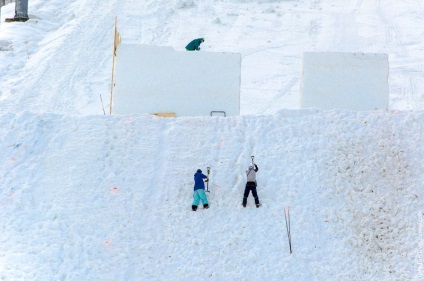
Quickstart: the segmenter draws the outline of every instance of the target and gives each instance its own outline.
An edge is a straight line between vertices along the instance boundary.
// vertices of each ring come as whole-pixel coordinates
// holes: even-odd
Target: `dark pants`
[[[251,191],[253,196],[255,200],[255,204],[258,205],[259,203],[259,199],[258,197],[256,188],[257,184],[254,182],[247,182],[246,185],[244,193],[243,202],[244,207],[247,203],[247,199],[249,195],[250,191]]]
[[[28,18],[28,0],[16,0],[15,7],[15,18]]]

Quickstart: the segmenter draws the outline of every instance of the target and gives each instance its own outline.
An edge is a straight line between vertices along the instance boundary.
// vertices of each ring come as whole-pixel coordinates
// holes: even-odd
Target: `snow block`
[[[389,72],[388,55],[386,54],[365,53],[315,52],[308,52],[303,54],[303,69],[301,87],[301,108],[317,108],[325,110],[335,109],[354,110],[362,111],[364,110],[387,109],[389,99],[388,76]]]
[[[114,76],[114,85],[112,95],[112,114],[145,113],[155,114],[166,113],[175,113],[176,117],[187,116],[209,116],[215,112],[225,112],[225,116],[236,116],[240,114],[240,91],[241,55],[236,53],[216,53],[200,51],[176,51],[170,47],[162,47],[146,45],[128,44],[120,44],[117,48]]]

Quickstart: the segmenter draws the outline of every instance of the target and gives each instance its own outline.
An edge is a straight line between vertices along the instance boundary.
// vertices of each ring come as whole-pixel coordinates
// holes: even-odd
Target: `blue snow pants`
[[[193,198],[194,198],[192,206],[198,206],[200,200],[202,201],[203,205],[208,204],[208,202],[206,194],[204,189],[198,189],[194,191]]]

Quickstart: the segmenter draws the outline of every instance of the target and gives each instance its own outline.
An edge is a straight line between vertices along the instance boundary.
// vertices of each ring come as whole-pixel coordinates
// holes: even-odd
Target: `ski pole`
[[[290,252],[291,253],[292,253],[292,249],[291,234],[291,228],[290,217],[290,213],[289,206],[287,207],[288,211],[288,224],[289,236]]]
[[[205,191],[210,192],[208,189],[209,182],[210,168],[211,167],[207,167],[207,175],[208,179],[207,184],[207,190]]]
[[[286,208],[284,208],[284,212],[285,218],[286,228],[288,239],[289,244],[290,254],[292,254],[291,237],[290,226],[290,217],[289,208],[288,206],[287,215],[286,214]]]

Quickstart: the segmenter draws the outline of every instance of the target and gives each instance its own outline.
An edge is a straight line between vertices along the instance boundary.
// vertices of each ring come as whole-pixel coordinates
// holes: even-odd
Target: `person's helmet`
[[[199,169],[198,168],[197,173],[202,173],[202,171],[203,170]]]
[[[253,165],[251,165],[248,167],[250,171],[251,170],[254,168]]]

